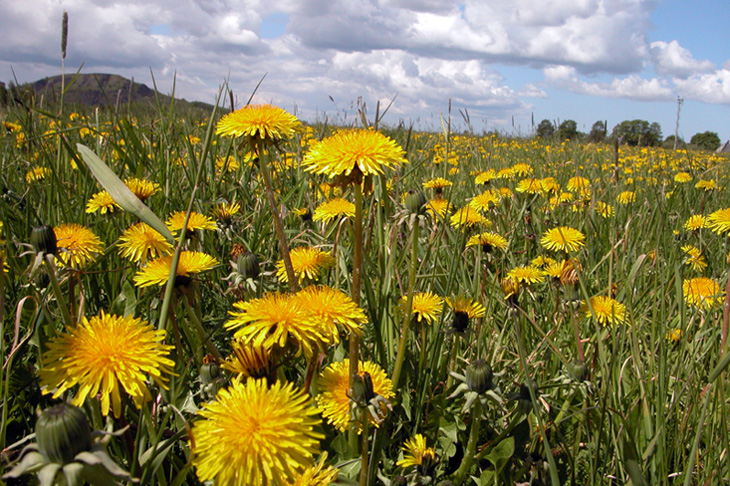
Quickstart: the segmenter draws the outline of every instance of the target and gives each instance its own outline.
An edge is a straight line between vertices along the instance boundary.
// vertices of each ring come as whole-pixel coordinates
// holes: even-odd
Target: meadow
[[[178,112],[173,103],[139,111],[133,105],[93,110],[36,104],[27,108],[12,106],[0,111],[0,334],[2,409],[0,436],[3,480],[8,484],[180,484],[382,485],[716,485],[730,482],[727,359],[730,204],[728,159],[710,153],[541,140],[452,131],[448,117],[440,134],[388,128],[362,114],[341,127],[301,123],[294,115],[269,105],[249,105],[231,113]]]

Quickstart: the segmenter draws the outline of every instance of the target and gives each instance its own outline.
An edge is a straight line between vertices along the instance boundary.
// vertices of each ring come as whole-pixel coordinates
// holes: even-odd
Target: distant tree
[[[662,147],[666,149],[674,149],[674,144],[675,136],[673,135],[669,135],[662,143]],[[686,142],[680,136],[677,140],[677,148],[685,148],[686,146]]]
[[[721,145],[721,141],[717,133],[708,131],[705,132],[697,133],[691,137],[690,143],[702,149],[710,151],[716,151],[719,147]]]
[[[552,138],[555,134],[555,126],[550,120],[544,119],[537,125],[536,132],[537,137],[545,139]]]
[[[650,124],[647,120],[626,120],[615,126],[611,135],[612,139],[616,140],[620,143],[632,146],[658,146],[662,140],[661,128],[659,124],[655,122]]]
[[[592,126],[591,130],[588,135],[588,141],[596,143],[604,142],[606,138],[607,134],[607,127],[605,122],[600,120],[595,122]]]
[[[557,137],[561,140],[577,140],[579,137],[579,133],[577,129],[577,123],[573,120],[564,120],[559,126],[557,132]]]

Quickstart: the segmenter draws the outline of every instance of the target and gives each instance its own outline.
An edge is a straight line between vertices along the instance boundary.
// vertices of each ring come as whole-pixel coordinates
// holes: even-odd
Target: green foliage
[[[553,122],[547,119],[543,119],[538,125],[536,129],[536,137],[543,139],[548,139],[552,138],[555,134],[555,126]]]
[[[587,137],[587,142],[599,143],[604,142],[606,138],[607,134],[607,122],[598,120],[592,126],[590,131]]]
[[[564,120],[559,126],[556,134],[558,139],[562,141],[571,140],[575,141],[579,139],[581,135],[577,129],[577,123],[573,120]]]
[[[611,135],[612,139],[617,140],[621,144],[625,144],[631,146],[658,146],[662,139],[661,126],[655,122],[650,124],[648,121],[636,119],[637,120],[626,120],[615,126]]]
[[[695,146],[702,149],[715,152],[721,145],[721,141],[717,133],[709,131],[706,131],[701,133],[697,133],[690,138],[690,143]]]

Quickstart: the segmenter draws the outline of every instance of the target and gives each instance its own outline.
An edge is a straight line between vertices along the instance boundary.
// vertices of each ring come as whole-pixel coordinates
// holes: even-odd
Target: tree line
[[[651,123],[645,120],[625,120],[615,126],[609,135],[607,121],[596,121],[588,134],[578,131],[577,124],[574,120],[566,120],[558,124],[545,118],[537,125],[535,134],[539,138],[544,139],[565,141],[570,140],[591,142],[595,143],[616,141],[620,144],[632,146],[662,146],[666,148],[675,148],[675,136],[671,135],[663,139],[660,125],[655,122]],[[676,148],[694,148],[712,151],[717,150],[721,144],[721,140],[716,132],[706,131],[693,135],[688,145],[681,137],[677,140]]]

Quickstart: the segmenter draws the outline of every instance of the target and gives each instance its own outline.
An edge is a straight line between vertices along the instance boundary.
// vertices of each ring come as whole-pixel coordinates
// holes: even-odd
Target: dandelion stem
[[[464,456],[458,469],[454,475],[453,480],[454,485],[458,486],[462,484],[468,473],[474,463],[476,449],[481,421],[481,414],[482,410],[481,403],[481,399],[476,399],[470,412],[472,423],[466,449],[465,448]]]
[[[411,319],[416,272],[418,260],[419,223],[418,214],[413,214],[412,219],[413,228],[412,235],[412,249],[408,280],[408,294],[403,323],[401,329],[400,338],[392,377],[393,387],[397,389],[404,359],[405,351],[408,339],[409,330],[409,326]]]
[[[362,179],[357,177],[353,185],[355,198],[355,219],[353,229],[354,236],[352,284],[351,289],[351,297],[354,303],[359,306],[360,302],[362,268],[363,234],[363,212]],[[352,397],[354,394],[353,389],[354,383],[354,378],[358,371],[359,351],[359,338],[356,333],[351,333],[349,344],[349,389]],[[350,424],[349,437],[349,442],[352,449],[356,451],[357,445],[357,426],[354,422]]]
[[[46,254],[44,257],[44,262],[52,287],[55,296],[64,322],[67,328],[72,328],[74,324],[65,298],[62,292],[57,278],[55,266],[53,263],[54,255],[50,254]]]
[[[366,486],[369,484],[368,463],[368,436],[369,432],[368,428],[369,424],[367,411],[363,412],[362,424],[361,447],[361,466],[359,480],[359,486]]]

